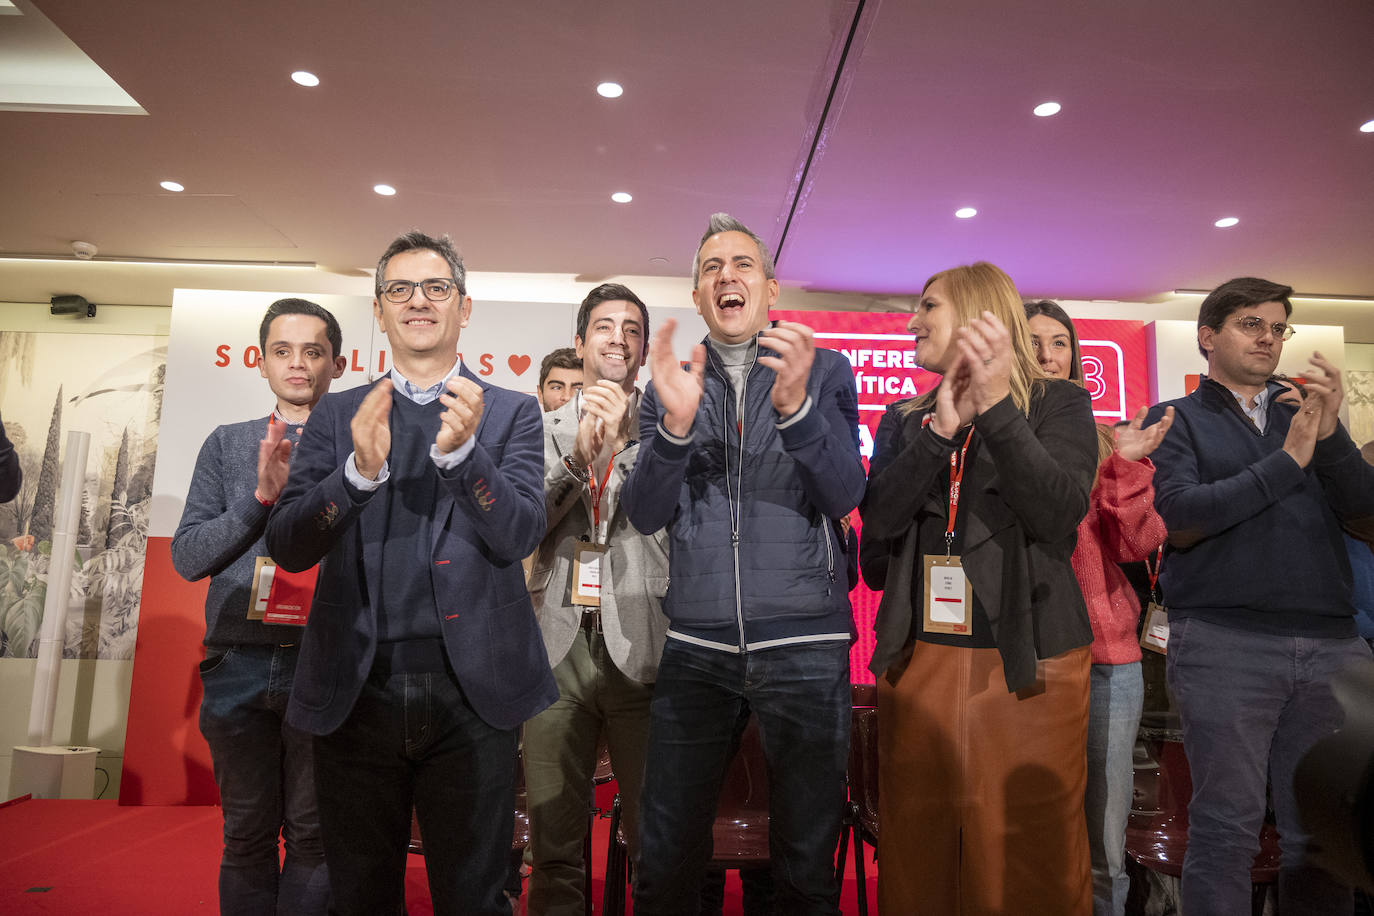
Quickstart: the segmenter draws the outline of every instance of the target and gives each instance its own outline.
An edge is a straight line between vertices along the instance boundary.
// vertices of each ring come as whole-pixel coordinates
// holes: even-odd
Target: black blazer
[[[962,532],[962,561],[975,595],[986,613],[1003,662],[1008,689],[1012,692],[1035,682],[1036,661],[1091,643],[1093,637],[1082,594],[1070,564],[1078,525],[1086,514],[1097,462],[1097,440],[1089,393],[1071,382],[1051,379],[1036,383],[1028,417],[1008,397],[974,419],[975,438],[957,520]],[[861,508],[863,523],[860,563],[865,582],[884,593],[875,623],[876,647],[869,669],[880,676],[906,655],[912,628],[913,599],[923,600],[924,586],[919,565],[916,515],[928,499],[939,471],[948,466],[951,445],[921,423],[927,411],[901,414],[902,401],[890,405],[878,428],[867,493]]]

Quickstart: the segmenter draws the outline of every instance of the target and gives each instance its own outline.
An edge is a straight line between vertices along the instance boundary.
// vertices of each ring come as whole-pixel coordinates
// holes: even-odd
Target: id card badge
[[[607,548],[603,545],[587,542],[577,542],[574,553],[574,563],[571,593],[571,603],[578,606],[600,608],[600,596],[601,562]]]
[[[246,617],[250,620],[263,620],[267,610],[269,598],[277,567],[269,557],[256,557],[252,582],[253,584],[248,611]]]
[[[925,595],[923,628],[925,632],[967,636],[971,635],[971,616],[972,590],[958,556],[925,555],[924,560]]]
[[[318,572],[318,565],[297,573],[291,573],[280,569],[270,557],[256,557],[255,567],[247,619],[277,625],[305,626],[311,608]]]
[[[1146,610],[1145,621],[1140,641],[1141,647],[1161,654],[1167,654],[1167,646],[1169,635],[1169,625],[1166,608],[1151,600]]]

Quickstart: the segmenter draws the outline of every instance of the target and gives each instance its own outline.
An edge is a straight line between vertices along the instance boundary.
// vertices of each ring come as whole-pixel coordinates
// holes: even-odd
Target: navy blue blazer
[[[512,729],[552,703],[559,696],[525,585],[521,562],[538,544],[545,531],[542,415],[535,399],[485,383],[463,366],[460,373],[483,387],[484,406],[472,454],[454,470],[440,472],[440,495],[434,510],[430,574],[449,660],[468,701],[484,721],[496,728]],[[375,657],[383,522],[390,496],[387,483],[371,493],[361,493],[346,483],[343,466],[353,449],[350,421],[371,386],[325,395],[314,409],[292,459],[289,480],[270,517],[266,534],[268,552],[285,571],[300,571],[320,563],[313,605],[301,645],[287,719],[292,725],[319,736],[336,730],[351,712]]]

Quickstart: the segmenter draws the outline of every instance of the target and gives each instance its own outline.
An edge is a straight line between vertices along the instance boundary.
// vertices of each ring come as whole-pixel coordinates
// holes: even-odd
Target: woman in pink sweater
[[[1143,431],[1140,426],[1146,412],[1144,407],[1115,437],[1110,427],[1099,426],[1099,465],[1087,515],[1080,525],[1072,565],[1085,599],[1093,631],[1085,804],[1093,875],[1095,916],[1123,914],[1129,883],[1124,867],[1124,836],[1133,790],[1133,750],[1142,710],[1144,692],[1137,627],[1141,610],[1136,596],[1118,564],[1143,560],[1155,553],[1167,534],[1163,521],[1154,510],[1153,467],[1147,456],[1157,447],[1172,421],[1172,407],[1161,422]],[[1047,375],[1083,382],[1078,340],[1071,320],[1058,304],[1045,300],[1025,305],[1038,362]]]

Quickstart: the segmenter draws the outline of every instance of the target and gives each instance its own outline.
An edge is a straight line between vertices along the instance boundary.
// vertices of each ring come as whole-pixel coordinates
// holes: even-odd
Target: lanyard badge
[[[950,484],[947,527],[944,536],[946,550],[944,556],[928,554],[924,556],[924,576],[925,592],[923,626],[925,632],[965,636],[971,635],[971,618],[972,590],[958,555],[951,555],[967,451],[973,436],[972,428],[960,450],[950,452]]]
[[[1142,648],[1166,655],[1169,636],[1169,623],[1166,608],[1158,602],[1157,582],[1162,561],[1163,545],[1158,548],[1152,568],[1147,557],[1146,564],[1150,587],[1150,600],[1145,611],[1145,623],[1141,633],[1140,644]]]
[[[596,608],[601,607],[601,565],[608,545],[595,542],[600,536],[600,508],[614,465],[615,453],[608,459],[605,473],[599,484],[592,467],[588,467],[587,485],[590,491],[594,523],[593,540],[576,542],[574,549],[571,603],[578,606]]]

